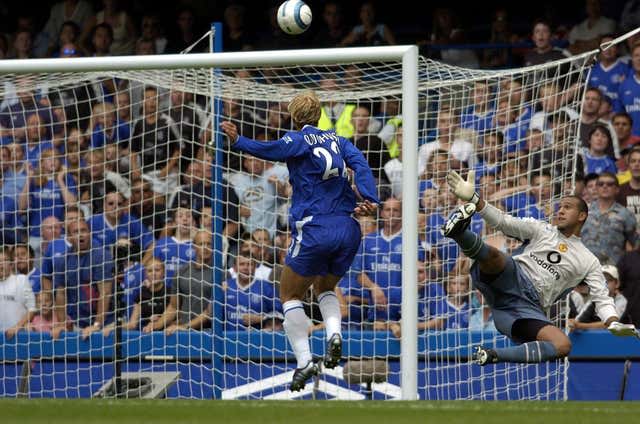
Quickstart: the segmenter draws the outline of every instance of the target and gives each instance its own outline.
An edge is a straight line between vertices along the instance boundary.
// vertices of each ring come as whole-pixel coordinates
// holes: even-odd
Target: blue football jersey
[[[529,121],[523,122],[516,122],[505,127],[501,130],[504,137],[504,144],[503,148],[505,154],[522,151],[526,149],[526,134],[529,127]]]
[[[627,112],[631,117],[633,121],[632,132],[633,135],[640,136],[640,80],[634,75],[628,77],[619,85],[618,97],[614,102],[614,112]]]
[[[596,157],[592,156],[586,148],[583,152],[584,171],[585,175],[592,173],[599,174],[605,172],[609,172],[615,175],[618,173],[617,166],[614,160],[607,156],[600,157]]]
[[[367,161],[361,152],[348,140],[335,134],[332,130],[324,131],[312,126],[306,125],[302,130],[287,132],[282,138],[275,141],[259,141],[240,136],[233,145],[234,149],[246,152],[263,159],[286,162],[289,172],[289,180],[293,190],[290,212],[292,222],[301,221],[304,217],[324,215],[351,215],[356,205],[356,196],[348,179],[347,166],[355,171],[355,183],[361,197],[378,204],[374,177]]]
[[[630,66],[619,59],[606,69],[600,62],[593,65],[589,76],[588,85],[599,89],[605,96],[609,97],[612,101],[617,99],[620,84],[624,81],[629,72]]]
[[[59,238],[52,241],[48,244],[45,250],[42,255],[41,264],[41,273],[43,277],[52,280],[53,276],[53,256],[62,256],[66,255],[67,251],[71,249],[71,244],[67,240],[63,238]]]
[[[437,303],[447,296],[441,283],[434,281],[425,284],[423,287],[419,288],[418,307],[418,320],[423,322],[428,320],[432,317],[433,311],[437,311]]]
[[[98,288],[94,283],[105,281],[113,281],[114,265],[112,257],[109,250],[95,242],[87,252],[79,253],[74,251],[72,245],[64,239],[57,239],[52,242],[48,248],[42,264],[42,276],[51,279],[54,287],[59,288],[65,288],[67,307],[67,313],[81,328],[91,324],[91,317],[96,313],[99,296]]]
[[[452,304],[447,297],[443,297],[438,301],[433,303],[434,310],[430,311],[431,315],[431,319],[438,318],[444,319],[445,323],[444,329],[461,329],[468,328],[469,324],[470,312],[469,303],[465,302],[462,306],[458,307]]]
[[[402,284],[402,238],[401,231],[391,236],[383,235],[382,230],[368,235],[362,241],[360,249],[351,269],[356,273],[363,272],[384,291],[388,298],[392,287],[400,288]]]
[[[153,252],[153,256],[163,261],[165,265],[165,279],[170,282],[176,275],[179,268],[188,263],[195,260],[196,256],[192,241],[179,241],[174,237],[165,237],[158,240],[155,245]]]
[[[248,286],[244,287],[239,286],[236,278],[230,278],[227,282],[227,287],[225,291],[225,307],[226,329],[233,331],[243,330],[247,328],[243,321],[244,314],[255,314],[262,315],[266,318],[282,318],[282,307],[279,299],[278,299],[274,285],[270,281],[254,279]],[[258,329],[261,325],[253,325]]]
[[[126,238],[137,244],[141,249],[146,250],[153,241],[153,235],[143,223],[137,218],[125,212],[120,218],[116,226],[112,226],[107,220],[103,214],[95,215],[89,218],[88,222],[90,229],[93,238],[98,239],[104,246],[111,246],[115,244],[118,238]]]
[[[426,236],[426,241],[430,246],[435,247],[439,258],[441,259],[443,266],[447,272],[451,271],[455,265],[457,259],[459,255],[460,251],[459,247],[455,241],[446,237],[441,233],[441,229],[448,218],[440,213],[434,213],[428,216],[427,215]]]
[[[42,285],[41,284],[41,271],[39,267],[34,267],[27,275],[28,280],[31,285],[34,294],[38,294],[41,290]]]
[[[419,321],[427,321],[430,317],[430,311],[437,311],[437,303],[446,296],[443,288],[441,284],[437,282],[429,282],[418,287],[418,293],[417,297],[418,307],[418,317]],[[369,310],[369,321],[400,321],[401,317],[402,301],[402,292],[401,288],[394,287],[389,291],[388,304],[385,306],[378,306]]]
[[[22,226],[22,222],[18,214],[17,205],[14,199],[10,197],[0,195],[0,228],[4,242],[4,244],[14,244],[22,238],[18,231]]]
[[[40,236],[40,226],[43,220],[50,216],[55,216],[59,221],[64,221],[64,214],[65,204],[60,185],[53,179],[47,181],[44,185],[37,187],[31,183],[29,187],[28,216],[28,225],[31,236]],[[75,181],[68,172],[65,176],[65,182],[69,191],[76,195],[78,194]]]
[[[492,124],[496,110],[492,109],[488,110],[484,115],[478,114],[476,113],[475,106],[471,105],[464,109],[462,114],[460,118],[460,128],[466,128],[471,129],[481,134],[488,130],[492,128]]]
[[[121,283],[123,300],[126,306],[128,318],[131,315],[133,308],[140,293],[145,276],[145,270],[142,264],[136,262],[129,265],[124,271],[123,279]]]
[[[502,203],[507,213],[520,218],[532,218],[540,220],[546,219],[546,216],[543,210],[538,207],[538,203],[536,199],[531,193],[520,192],[512,195],[504,199]]]
[[[118,119],[114,124],[114,128],[112,128],[108,131],[105,130],[102,124],[97,124],[94,129],[91,136],[90,145],[91,148],[100,148],[108,144],[117,143],[121,143],[129,141],[131,134],[131,129],[129,124]]]
[[[338,285],[344,297],[348,297],[347,301],[348,313],[346,320],[343,320],[347,325],[352,324],[358,324],[367,320],[369,305],[372,303],[370,299],[370,294],[368,290],[364,289],[358,280],[359,273],[354,272],[353,267],[343,276]],[[362,257],[360,255],[356,255],[354,261],[362,261]]]
[[[38,169],[40,164],[39,164],[41,152],[45,150],[54,149],[54,146],[51,141],[47,140],[42,140],[37,144],[31,147],[25,144],[25,158],[31,165],[34,169]]]

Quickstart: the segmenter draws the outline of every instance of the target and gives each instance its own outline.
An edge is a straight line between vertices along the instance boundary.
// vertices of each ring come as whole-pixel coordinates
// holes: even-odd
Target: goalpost
[[[592,52],[561,61],[530,68],[505,71],[479,71],[456,68],[419,57],[416,46],[124,57],[0,61],[1,93],[8,111],[1,119],[3,143],[10,158],[4,174],[26,174],[26,161],[33,167],[24,197],[14,191],[16,223],[10,228],[15,243],[32,245],[41,274],[53,278],[53,301],[64,287],[79,294],[74,304],[59,306],[77,326],[54,340],[45,332],[23,331],[0,346],[0,396],[87,397],[97,394],[119,366],[124,373],[172,375],[162,396],[237,399],[328,398],[363,399],[564,399],[567,367],[563,360],[541,365],[505,365],[481,368],[467,362],[475,344],[503,345],[507,339],[481,326],[471,329],[470,316],[483,317],[482,301],[467,283],[468,266],[454,245],[439,235],[439,227],[454,205],[443,179],[449,169],[467,169],[485,163],[477,182],[484,197],[517,215],[549,220],[556,200],[574,185],[581,105]],[[300,394],[290,394],[286,388],[295,363],[280,324],[277,296],[278,271],[290,240],[287,229],[288,177],[281,165],[260,162],[232,151],[214,124],[231,118],[245,135],[270,140],[291,129],[285,105],[296,93],[306,89],[316,90],[338,134],[354,138],[380,180],[380,194],[401,198],[401,214],[387,211],[378,222],[397,220],[389,228],[401,228],[401,243],[394,244],[387,232],[375,239],[340,285],[345,301],[345,362],[337,370],[327,370]],[[98,327],[106,326],[118,316],[127,324],[143,287],[155,287],[153,256],[164,266],[166,292],[163,319],[173,297],[178,307],[176,328],[170,321],[150,332],[138,324],[103,337],[101,329],[83,339],[80,332],[94,322],[105,286],[94,278],[97,272],[113,272],[122,294],[118,300],[109,291],[110,305]],[[91,237],[118,258],[114,266],[89,262],[89,281],[78,286],[95,288],[89,298],[70,286],[75,277],[64,273],[70,265],[52,257],[73,258],[75,246],[48,251],[50,229],[65,225],[67,242],[74,232],[69,212],[75,206],[91,224]],[[239,288],[236,276],[242,255],[249,256],[249,268],[265,282],[256,293],[255,281]],[[474,220],[472,228],[509,253],[517,246]],[[107,222],[104,213],[138,218],[146,232]],[[360,284],[361,273],[378,278],[387,306]],[[200,240],[197,229],[213,240],[213,261],[202,264]],[[325,346],[322,330],[312,333],[312,353],[321,355]],[[139,258],[118,256],[129,241],[140,246]],[[552,315],[561,326],[565,314],[559,307]],[[377,256],[388,241],[390,260]],[[26,143],[26,156],[20,159],[16,144]],[[42,202],[45,188],[52,197],[53,206]],[[376,233],[378,221],[360,224]],[[42,161],[42,152],[61,164]],[[53,214],[60,224],[43,222]]]

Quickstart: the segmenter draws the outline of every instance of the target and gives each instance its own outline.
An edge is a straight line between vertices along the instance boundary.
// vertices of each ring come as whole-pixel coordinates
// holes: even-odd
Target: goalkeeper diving
[[[491,349],[477,346],[472,353],[472,360],[480,365],[502,362],[537,363],[567,356],[571,349],[571,341],[561,329],[553,325],[545,313],[555,301],[565,296],[582,281],[587,282],[598,315],[612,334],[620,336],[637,336],[637,330],[633,325],[620,323],[613,300],[608,294],[607,285],[598,260],[583,244],[580,238],[580,232],[588,216],[588,206],[583,199],[577,196],[566,196],[561,199],[555,219],[556,226],[530,218],[521,219],[509,215],[484,201],[475,190],[475,172],[470,170],[466,181],[456,171],[449,171],[446,182],[458,198],[466,202],[453,211],[442,228],[443,235],[456,241],[466,256],[474,260],[471,270],[472,286],[480,291],[491,308],[496,328],[519,345],[511,347]],[[524,243],[510,256],[484,243],[479,235],[468,229],[474,213],[479,214],[490,227],[501,231],[506,235],[520,240]]]

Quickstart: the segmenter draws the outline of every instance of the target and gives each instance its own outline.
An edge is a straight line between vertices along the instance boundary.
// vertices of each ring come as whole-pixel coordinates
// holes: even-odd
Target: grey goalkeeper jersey
[[[524,244],[521,252],[512,257],[533,284],[539,295],[541,305],[546,311],[559,298],[565,295],[583,280],[587,283],[598,315],[604,321],[613,316],[617,316],[613,299],[608,294],[608,288],[598,260],[583,244],[580,238],[576,236],[567,237],[550,224],[530,218],[515,218],[486,203],[485,207],[478,212],[490,227],[498,229],[506,235],[522,240]]]

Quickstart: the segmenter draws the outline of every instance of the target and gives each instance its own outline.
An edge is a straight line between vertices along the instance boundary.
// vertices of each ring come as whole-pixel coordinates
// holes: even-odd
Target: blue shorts
[[[309,217],[293,223],[292,227],[292,241],[285,262],[293,271],[302,276],[313,276],[330,274],[341,277],[348,271],[359,248],[361,240],[361,230],[358,222],[352,216],[321,216],[319,217]]]
[[[514,340],[512,329],[513,325],[519,319],[530,319],[542,321],[552,324],[540,305],[538,294],[532,283],[522,272],[519,266],[509,255],[505,268],[492,282],[483,282],[478,262],[476,261],[471,268],[472,286],[480,291],[491,308],[495,325],[499,332]],[[514,341],[523,342],[521,340]]]

